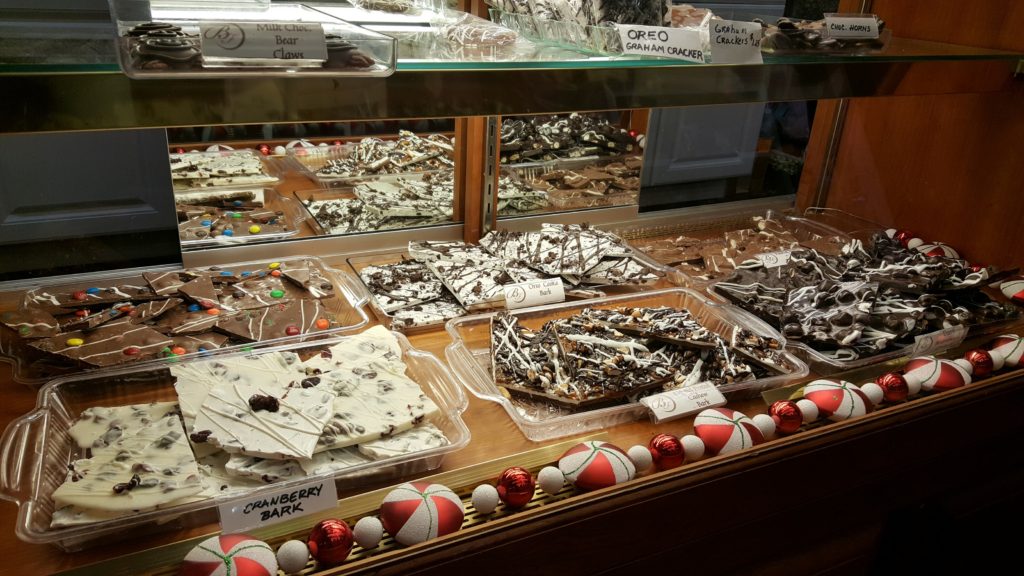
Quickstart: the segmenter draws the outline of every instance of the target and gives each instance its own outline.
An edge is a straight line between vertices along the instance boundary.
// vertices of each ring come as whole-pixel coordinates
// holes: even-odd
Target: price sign
[[[763,61],[760,48],[762,36],[762,26],[757,23],[711,19],[710,24],[710,45],[712,62],[716,64],[761,64]]]
[[[704,63],[706,58],[699,31],[690,29],[629,25],[616,25],[625,54],[630,55],[658,56],[698,63]]]
[[[548,279],[528,281],[504,286],[505,305],[508,310],[564,301],[565,297],[561,278],[548,278]]]
[[[338,499],[335,485],[333,480],[328,479],[276,491],[269,494],[220,505],[219,509],[222,530],[226,533],[242,532],[334,508]]]
[[[853,15],[825,14],[825,25],[827,33],[830,38],[847,39],[877,39],[879,35],[878,22],[874,15]]]
[[[650,410],[652,422],[658,423],[684,417],[701,411],[705,409],[725,405],[727,400],[712,382],[701,382],[694,385],[676,389],[642,398],[640,402]]]
[[[779,251],[767,253],[757,255],[756,258],[761,261],[766,268],[776,268],[785,265],[790,259],[791,251]]]
[[[238,60],[243,59],[278,60],[327,60],[327,51],[323,27],[317,23],[277,23],[271,22],[259,23],[206,22],[200,25],[201,42],[204,59]]]

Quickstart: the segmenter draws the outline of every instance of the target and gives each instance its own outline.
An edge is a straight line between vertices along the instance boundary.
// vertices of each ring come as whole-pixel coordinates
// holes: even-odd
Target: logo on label
[[[245,42],[245,32],[241,27],[233,23],[226,23],[219,26],[208,28],[203,31],[203,35],[204,39],[212,41],[219,47],[225,50],[234,50],[242,46]]]
[[[522,286],[511,286],[509,292],[509,293],[505,298],[510,299],[515,303],[522,303],[526,298],[526,292]]]

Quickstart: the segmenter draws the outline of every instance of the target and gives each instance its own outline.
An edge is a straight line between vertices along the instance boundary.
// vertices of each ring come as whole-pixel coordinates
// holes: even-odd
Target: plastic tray
[[[391,218],[382,222],[376,227],[371,226],[345,231],[335,231],[313,213],[307,205],[307,201],[349,199],[358,199],[352,189],[343,189],[339,187],[326,189],[322,188],[302,190],[297,190],[293,193],[303,214],[303,218],[308,220],[319,235],[339,235],[400,229],[450,224],[456,221],[451,214],[447,220],[439,220],[427,221],[421,218]],[[417,174],[410,177],[416,178],[422,174]]]
[[[779,214],[770,211],[764,216],[781,224],[783,228],[794,235],[800,243],[806,242],[818,237],[836,236],[847,242],[850,237],[839,230],[818,222],[804,218]],[[710,290],[710,286],[722,279],[706,279],[682,270],[676,267],[671,267],[669,278],[674,284],[700,291],[706,291],[718,299],[725,301],[722,296]],[[714,230],[720,235],[731,230],[736,230],[741,228],[722,228]],[[702,230],[701,237],[712,236]]]
[[[300,259],[310,259],[316,261],[330,276],[335,287],[336,297],[328,300],[327,309],[341,326],[302,336],[289,336],[248,344],[240,344],[218,349],[225,352],[236,351],[250,347],[262,347],[305,339],[320,339],[325,336],[343,334],[359,330],[367,324],[369,319],[363,308],[366,303],[364,289],[358,279],[343,271],[331,268],[319,258],[311,256],[295,256],[279,260],[283,262]],[[33,348],[6,326],[0,326],[0,360],[12,364],[14,380],[27,385],[36,386],[44,384],[50,379],[86,370],[92,372],[105,371],[111,368],[85,368]],[[30,294],[38,290],[61,290],[88,286],[92,283],[102,286],[108,284],[132,283],[146,285],[145,279],[139,274],[115,274],[98,275],[76,283],[32,288],[20,296],[20,306],[26,307]],[[141,360],[131,365],[135,367],[157,365],[170,361],[183,361],[208,353],[204,352],[181,355],[170,359],[160,358]],[[273,261],[269,259],[222,265],[221,269],[228,270],[235,268],[262,268]]]
[[[454,342],[445,349],[448,364],[462,383],[477,397],[500,404],[527,438],[536,442],[608,427],[642,418],[647,410],[638,402],[574,413],[558,410],[546,404],[534,405],[505,397],[491,375],[490,324],[493,313],[463,317],[449,321],[446,328]],[[631,295],[609,297],[529,308],[513,312],[526,326],[538,328],[548,320],[570,316],[588,307],[606,308],[622,306],[669,306],[687,309],[708,328],[728,338],[734,326],[746,328],[764,337],[784,342],[781,335],[759,319],[748,313],[730,305],[715,303],[691,290],[674,288]],[[730,400],[755,397],[763,390],[779,387],[808,374],[808,366],[787,351],[786,358],[796,368],[792,373],[726,385],[719,388]]]
[[[336,76],[385,77],[394,73],[396,62],[396,41],[387,36],[342,20],[302,4],[290,3],[249,2],[241,4],[226,2],[151,2],[147,0],[110,0],[111,15],[116,27],[116,42],[119,64],[127,76],[137,79],[160,78],[200,78],[270,76],[293,77],[297,74],[330,77]],[[265,56],[274,46],[256,52],[260,57],[235,58],[209,57],[202,51],[210,49],[203,43],[212,42],[220,45],[224,53],[233,54],[247,42],[245,26],[260,24],[282,24],[283,28],[298,23],[320,25],[325,36],[340,37],[344,42],[331,49],[327,40],[326,60],[279,55]],[[132,52],[141,48],[151,50],[139,39],[128,34],[134,27],[152,21],[169,24],[180,27],[181,36],[171,39],[184,47],[172,52],[160,51],[170,56],[160,60],[135,57]],[[353,65],[353,53],[361,56],[359,65]],[[284,46],[272,52],[284,52],[289,46]],[[250,37],[249,45],[258,43]],[[203,33],[208,39],[200,40]],[[201,27],[211,25],[204,31]]]
[[[185,183],[172,180],[172,185],[175,193],[195,193],[207,191],[212,192],[228,190],[238,190],[273,187],[281,181],[280,173],[277,163],[272,162],[257,151],[249,149],[242,149],[238,150],[200,151],[193,151],[182,153],[170,153],[169,158],[187,158],[191,156],[213,157],[222,156],[226,157],[240,155],[253,156],[259,159],[263,167],[263,173],[268,179],[262,182],[227,184],[212,186],[189,187]]]
[[[320,175],[316,172],[332,160],[337,160],[346,158],[350,155],[355,143],[349,143],[340,145],[320,146],[309,148],[296,147],[288,150],[288,157],[294,169],[305,175],[324,188],[343,187],[353,187],[361,183],[385,180],[385,181],[418,176],[423,174],[440,172],[436,169],[418,170],[389,174],[370,174],[359,176],[328,176]]]
[[[811,207],[804,211],[803,217],[814,222],[839,230],[851,237],[867,243],[871,241],[874,234],[884,232],[886,227],[878,223],[852,214],[842,210],[831,208]]]
[[[440,414],[431,421],[446,434],[450,445],[358,465],[344,471],[301,478],[257,488],[243,496],[222,497],[153,511],[87,525],[55,529],[50,527],[53,505],[50,494],[65,480],[68,462],[79,456],[79,450],[68,434],[69,427],[83,410],[89,407],[176,400],[172,374],[165,368],[133,369],[97,374],[90,374],[54,380],[41,389],[35,410],[11,423],[0,441],[0,496],[19,505],[16,535],[24,541],[39,544],[54,544],[67,551],[136,535],[202,525],[217,522],[217,505],[323,478],[336,478],[339,489],[350,489],[368,481],[419,473],[439,467],[445,455],[465,447],[470,439],[470,433],[461,416],[468,404],[467,398],[446,367],[433,354],[413,348],[404,336],[396,334],[402,348],[409,375],[440,408]],[[269,350],[319,350],[344,339],[333,338],[320,342],[275,347]]]
[[[549,20],[535,17],[531,15],[506,12],[496,8],[489,8],[490,20],[506,27],[535,42],[598,55],[621,55],[624,51],[616,28],[609,26],[596,26],[582,25],[576,22]]]
[[[578,158],[558,159],[542,162],[502,165],[501,169],[503,173],[535,189],[546,191],[549,202],[556,210],[580,209],[638,204],[639,188],[634,191],[619,191],[608,194],[592,195],[585,194],[583,190],[559,190],[536,186],[533,182],[540,176],[556,170],[579,170],[589,167],[599,167],[637,157],[636,153],[612,156],[590,156]]]
[[[253,244],[279,240],[295,236],[300,230],[301,223],[306,219],[307,212],[300,205],[301,203],[280,195],[272,189],[263,189],[264,209],[283,212],[277,217],[288,224],[289,229],[285,231],[270,233],[227,236],[222,235],[215,238],[211,238],[192,240],[180,240],[183,251],[214,247],[218,247],[241,244]],[[245,221],[247,227],[250,221]]]
[[[433,324],[410,328],[399,326],[392,326],[393,316],[380,308],[359,275],[360,271],[368,266],[388,264],[414,260],[404,251],[399,252],[383,252],[361,256],[348,258],[348,262],[354,271],[361,291],[360,298],[365,298],[370,308],[381,323],[394,330],[412,334],[430,331],[440,327],[443,323]],[[605,293],[610,292],[625,292],[634,293],[638,291],[648,290],[652,286],[647,284],[621,284],[619,285],[587,285],[589,287]],[[648,258],[640,252],[635,252],[633,257],[663,274],[668,274],[668,268]],[[498,310],[505,307],[498,305]]]

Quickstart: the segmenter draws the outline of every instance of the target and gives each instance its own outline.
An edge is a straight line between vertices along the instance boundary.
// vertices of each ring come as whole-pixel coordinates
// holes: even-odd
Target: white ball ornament
[[[796,403],[802,414],[804,423],[809,423],[818,419],[819,415],[819,411],[817,405],[813,402],[805,398],[804,398],[797,401]]]
[[[774,437],[776,429],[775,421],[767,414],[757,414],[751,418],[751,419],[761,432],[766,439]]]
[[[353,537],[355,542],[364,549],[372,549],[377,547],[383,537],[383,526],[379,518],[372,516],[366,516],[357,521],[353,529]]]
[[[915,249],[925,243],[921,238],[911,238],[907,244],[907,248],[911,249]]]
[[[884,390],[879,385],[874,382],[867,382],[859,386],[861,390],[875,406],[881,403],[884,397]]]
[[[279,568],[287,574],[291,574],[298,573],[306,567],[310,556],[306,543],[299,540],[288,540],[281,545],[278,549],[276,555]]]
[[[286,148],[281,145],[279,145],[274,148],[274,154],[277,155],[285,155],[287,152]]]
[[[564,485],[564,475],[558,468],[551,466],[546,466],[539,471],[537,478],[537,483],[542,491],[550,495],[554,495],[561,491]]]
[[[481,484],[474,489],[471,497],[471,501],[475,509],[481,514],[488,515],[494,512],[500,502],[498,491],[493,485],[487,484]]]
[[[693,462],[703,458],[705,451],[705,446],[703,441],[698,437],[694,435],[685,435],[680,439],[684,448],[687,463],[688,462]]]
[[[627,454],[634,464],[638,472],[644,472],[648,470],[652,467],[653,463],[652,455],[648,447],[641,445],[633,445],[627,452]]]

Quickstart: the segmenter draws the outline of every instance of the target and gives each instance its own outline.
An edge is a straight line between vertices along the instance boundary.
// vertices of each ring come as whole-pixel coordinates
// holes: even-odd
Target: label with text
[[[617,24],[616,28],[626,55],[660,56],[698,63],[704,63],[706,59],[699,31],[689,29]]]
[[[751,22],[744,22],[712,19],[710,23],[710,49],[712,62],[716,64],[759,64],[763,63],[760,47],[763,32],[760,24]]]
[[[828,37],[840,39],[877,39],[879,35],[878,21],[874,15],[825,15],[825,26]]]
[[[694,385],[676,389],[642,398],[640,402],[649,409],[652,421],[658,423],[684,417],[701,411],[707,408],[722,406],[726,404],[726,399],[712,382],[701,382]]]
[[[205,59],[214,59],[243,60],[248,59],[271,60],[326,60],[327,52],[323,27],[317,23],[277,23],[273,22],[259,23],[203,22],[200,27],[202,50]]]
[[[549,279],[533,280],[504,286],[504,292],[507,309],[514,309],[564,301],[565,296],[562,282],[560,278],[547,278]]]
[[[761,261],[765,268],[776,268],[784,265],[789,262],[791,255],[791,250],[766,253],[757,255],[756,258]]]
[[[337,504],[338,497],[334,481],[329,479],[281,490],[252,498],[220,505],[219,510],[222,530],[226,533],[242,532],[334,508]]]
[[[967,327],[962,325],[947,328],[928,334],[918,335],[911,349],[910,355],[913,357],[931,354],[959,346],[967,335]]]

